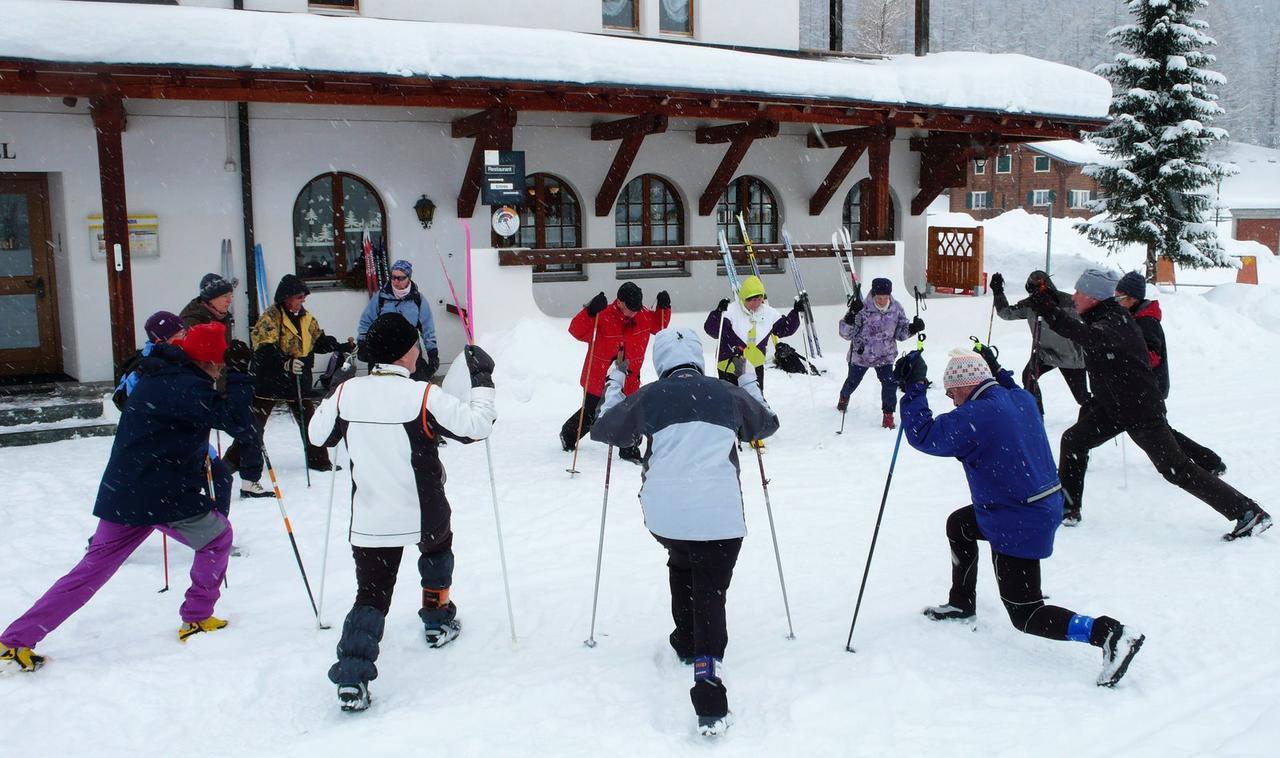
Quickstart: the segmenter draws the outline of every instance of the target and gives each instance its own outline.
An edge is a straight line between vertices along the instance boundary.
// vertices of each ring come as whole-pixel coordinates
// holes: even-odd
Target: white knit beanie
[[[993,377],[990,370],[983,358],[972,350],[965,348],[957,348],[951,351],[949,360],[944,370],[943,377],[943,384],[945,389],[950,389],[961,386],[973,386]]]

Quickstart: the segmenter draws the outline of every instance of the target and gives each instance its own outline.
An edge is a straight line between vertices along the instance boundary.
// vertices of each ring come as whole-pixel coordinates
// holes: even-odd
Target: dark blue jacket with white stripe
[[[736,442],[767,438],[778,429],[778,419],[765,402],[757,386],[754,371],[740,376],[738,387],[705,375],[702,344],[694,330],[669,328],[655,335],[652,358],[660,380],[643,386],[624,400],[622,390],[626,374],[615,367],[609,371],[599,415],[591,431],[592,439],[621,447],[636,445],[643,438],[649,439],[649,449],[643,462],[643,484],[639,494],[648,530],[668,539],[703,541],[739,538],[746,535]]]
[[[911,446],[929,455],[958,458],[964,467],[979,528],[997,553],[1026,559],[1041,559],[1051,556],[1054,534],[1063,516],[1063,499],[1055,462],[1034,397],[1015,383],[1009,370],[1001,370],[997,379],[989,379],[976,387],[962,406],[935,418],[929,408],[922,382],[907,388],[901,403],[903,430]]]

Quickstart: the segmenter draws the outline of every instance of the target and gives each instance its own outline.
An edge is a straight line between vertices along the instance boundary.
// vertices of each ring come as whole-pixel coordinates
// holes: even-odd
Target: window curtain
[[[613,18],[623,13],[624,10],[628,10],[632,0],[602,0],[603,10],[605,18]]]
[[[687,26],[689,18],[689,12],[690,0],[661,0],[661,8],[664,15],[672,22],[676,25],[683,27]],[[606,6],[610,3],[606,0]]]

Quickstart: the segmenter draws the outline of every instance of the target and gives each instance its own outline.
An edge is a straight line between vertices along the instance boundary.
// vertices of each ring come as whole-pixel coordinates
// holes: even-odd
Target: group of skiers
[[[34,646],[91,597],[153,529],[197,550],[178,636],[182,640],[227,626],[212,614],[232,544],[228,509],[230,470],[240,471],[242,496],[257,496],[262,466],[262,428],[275,405],[285,401],[306,433],[308,467],[325,471],[332,466],[325,448],[346,442],[353,480],[349,530],[358,588],[329,672],[343,710],[365,710],[404,546],[417,545],[425,640],[434,648],[451,642],[462,629],[450,591],[454,564],[450,510],[437,448],[446,436],[466,444],[490,436],[495,422],[493,359],[473,344],[462,353],[470,388],[463,398],[427,382],[439,367],[434,325],[403,259],[360,318],[358,344],[329,337],[305,308],[307,285],[289,274],[252,330],[252,347],[231,338],[230,283],[210,273],[180,317],[161,311],[147,321],[148,345],[121,385],[122,417],[94,511],[101,521],[83,560],[0,635],[0,657],[32,671],[44,663]],[[1077,280],[1074,295],[1061,294],[1044,271],[1027,277],[1027,298],[1010,306],[999,273],[991,279],[996,310],[1003,319],[1028,319],[1034,347],[1019,386],[988,345],[953,351],[941,379],[955,410],[935,417],[929,408],[922,342],[895,362],[898,345],[926,328],[919,316],[908,320],[887,279],[874,279],[867,298],[852,297],[838,327],[850,347],[837,409],[843,412],[864,375],[874,368],[882,390],[883,426],[893,429],[901,391],[901,435],[923,453],[960,459],[969,482],[971,503],[953,512],[945,524],[953,568],[948,602],[923,611],[933,621],[973,618],[979,541],[990,542],[1001,599],[1016,629],[1039,636],[1101,647],[1105,663],[1097,684],[1112,687],[1124,674],[1146,637],[1108,616],[1089,617],[1043,602],[1039,562],[1050,556],[1057,527],[1078,525],[1089,450],[1126,432],[1165,477],[1235,521],[1227,541],[1261,533],[1272,524],[1267,512],[1220,479],[1226,468],[1215,454],[1172,430],[1165,417],[1169,364],[1157,303],[1146,300],[1143,278],[1090,268]],[[651,311],[636,283],[624,282],[612,303],[601,291],[570,321],[569,332],[588,347],[581,375],[583,405],[560,428],[561,446],[574,451],[586,433],[644,467],[640,499],[648,529],[667,552],[675,654],[693,669],[692,699],[701,734],[721,734],[732,721],[721,669],[727,641],[725,602],[745,529],[738,446],[760,446],[780,425],[763,396],[764,366],[775,339],[796,333],[807,301],[802,292],[786,315],[769,306],[761,279],[752,275],[708,314],[703,331],[716,339],[716,379],[706,375],[703,343],[694,330],[670,328],[671,298],[661,291]],[[1064,432],[1056,466],[1043,423],[1039,377],[1055,367],[1062,373],[1081,408],[1078,421]],[[368,376],[335,380],[317,410],[310,391],[315,353],[354,351],[371,365]],[[234,441],[217,476],[208,436],[213,429],[227,431]],[[641,386],[639,373],[652,337],[657,381]]]

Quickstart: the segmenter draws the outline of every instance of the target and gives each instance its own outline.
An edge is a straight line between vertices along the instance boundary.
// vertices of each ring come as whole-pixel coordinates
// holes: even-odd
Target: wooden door
[[[58,317],[53,241],[51,235],[47,178],[42,174],[0,174],[0,378],[37,374],[56,374],[62,371],[62,355]]]

